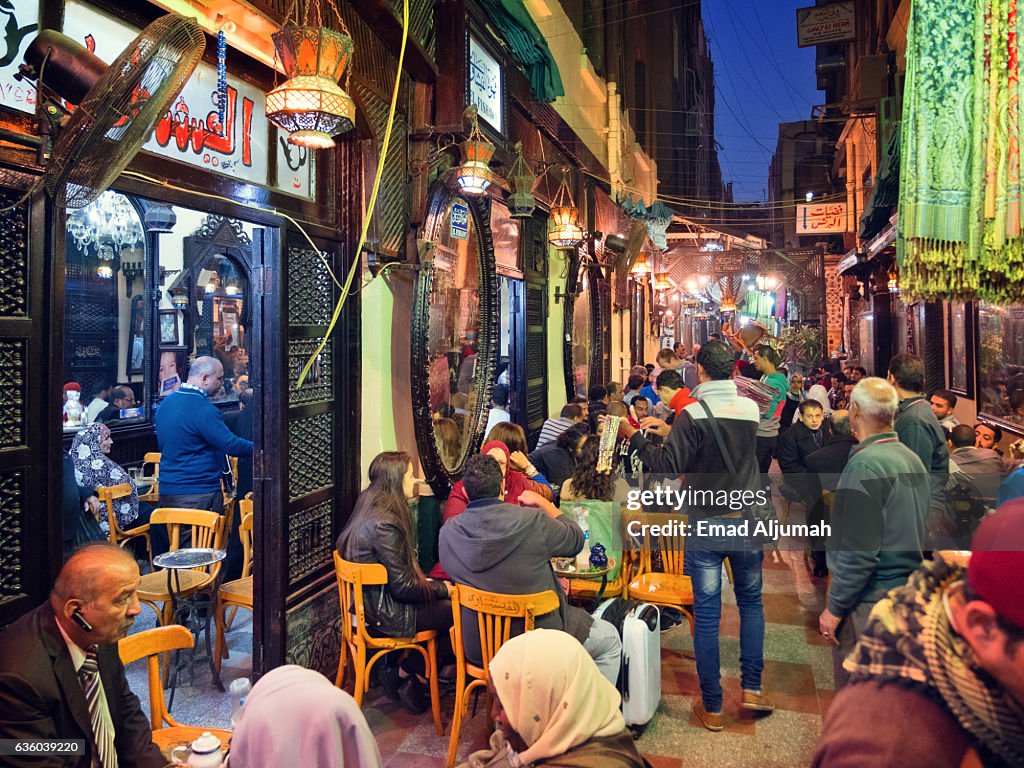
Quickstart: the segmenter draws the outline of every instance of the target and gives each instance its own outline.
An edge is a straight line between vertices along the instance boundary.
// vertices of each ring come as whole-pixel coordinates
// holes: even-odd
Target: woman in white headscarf
[[[490,741],[490,748],[472,754],[463,768],[593,768],[643,768],[645,762],[638,752],[620,711],[620,695],[613,685],[601,674],[593,660],[576,639],[560,630],[536,629],[511,639],[503,645],[490,664],[488,687],[492,697],[492,715],[497,728]]]
[[[824,386],[820,384],[815,384],[808,390],[807,399],[815,400],[821,403],[825,417],[827,418],[832,414],[832,409],[829,401],[828,392]],[[799,419],[799,413],[796,413],[794,419]]]
[[[286,665],[270,671],[258,681],[247,698],[232,738],[230,755],[225,764],[231,768],[285,768],[289,766],[325,768],[380,768],[382,763],[377,744],[364,716],[352,697],[316,671],[293,665]]]

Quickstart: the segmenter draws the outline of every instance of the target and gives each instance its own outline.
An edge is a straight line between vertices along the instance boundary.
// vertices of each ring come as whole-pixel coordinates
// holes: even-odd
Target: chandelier
[[[124,196],[116,192],[106,191],[87,207],[69,211],[67,223],[67,233],[81,256],[94,255],[97,260],[96,274],[103,279],[113,279],[123,251],[141,249],[144,244],[144,232],[136,211]]]
[[[325,149],[335,146],[333,137],[354,128],[356,107],[352,99],[339,83],[354,53],[354,44],[346,26],[333,1],[329,1],[340,23],[341,31],[336,31],[322,24],[319,0],[309,0],[298,25],[297,3],[293,3],[288,14],[290,20],[272,38],[287,79],[266,95],[266,117],[273,123],[289,133],[288,143],[314,149]],[[314,11],[313,24],[309,23],[310,5]]]
[[[471,128],[468,138],[460,144],[463,161],[455,170],[455,175],[458,186],[463,193],[471,195],[482,195],[493,182],[500,182],[500,178],[489,168],[489,163],[495,152],[495,146],[484,137],[479,127],[477,106],[471,105],[465,110],[465,118],[469,120]]]
[[[551,226],[548,235],[548,243],[559,249],[568,249],[577,248],[584,241],[584,231],[578,222],[578,209],[573,201],[567,178],[569,168],[563,168],[561,182],[550,211]]]

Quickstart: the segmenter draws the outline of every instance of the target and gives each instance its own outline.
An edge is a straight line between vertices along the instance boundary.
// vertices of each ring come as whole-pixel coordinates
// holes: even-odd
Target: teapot
[[[191,768],[220,768],[222,761],[221,741],[210,732],[205,732],[189,745],[182,745],[174,748],[171,752],[172,759],[175,763],[187,766]]]

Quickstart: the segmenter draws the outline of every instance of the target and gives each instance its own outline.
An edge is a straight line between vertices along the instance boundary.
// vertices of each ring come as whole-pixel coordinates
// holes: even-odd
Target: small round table
[[[600,579],[601,583],[596,598],[595,607],[600,604],[607,586],[608,575],[615,568],[616,562],[614,558],[609,557],[607,567],[600,569],[593,569],[585,571],[577,571],[574,563],[567,569],[561,569],[556,561],[560,558],[551,559],[552,569],[557,576],[568,579],[570,583],[570,593],[566,596],[571,598],[571,584],[573,580],[581,580],[594,581]]]
[[[181,624],[192,631],[197,642],[200,629],[197,601],[191,597],[185,599],[186,605],[179,608],[177,601],[177,594],[180,589],[178,571],[211,566],[225,559],[227,550],[207,548],[181,548],[153,557],[153,566],[167,570],[167,590],[171,600],[173,617],[179,621],[179,612],[184,614]],[[215,666],[211,645],[209,624],[219,580],[219,573],[213,584],[213,596],[204,612],[203,627],[205,634],[205,645],[206,655],[214,682],[220,691],[224,690]],[[168,710],[172,705],[176,688],[177,674],[180,666],[176,659],[171,674]],[[191,674],[191,666],[196,660],[193,653],[187,665]]]

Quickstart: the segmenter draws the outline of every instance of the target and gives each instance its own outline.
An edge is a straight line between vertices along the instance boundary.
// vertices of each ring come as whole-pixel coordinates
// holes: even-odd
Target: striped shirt
[[[543,426],[537,443],[535,449],[555,440],[570,427],[575,423],[571,418],[563,417],[554,417],[546,420]]]

